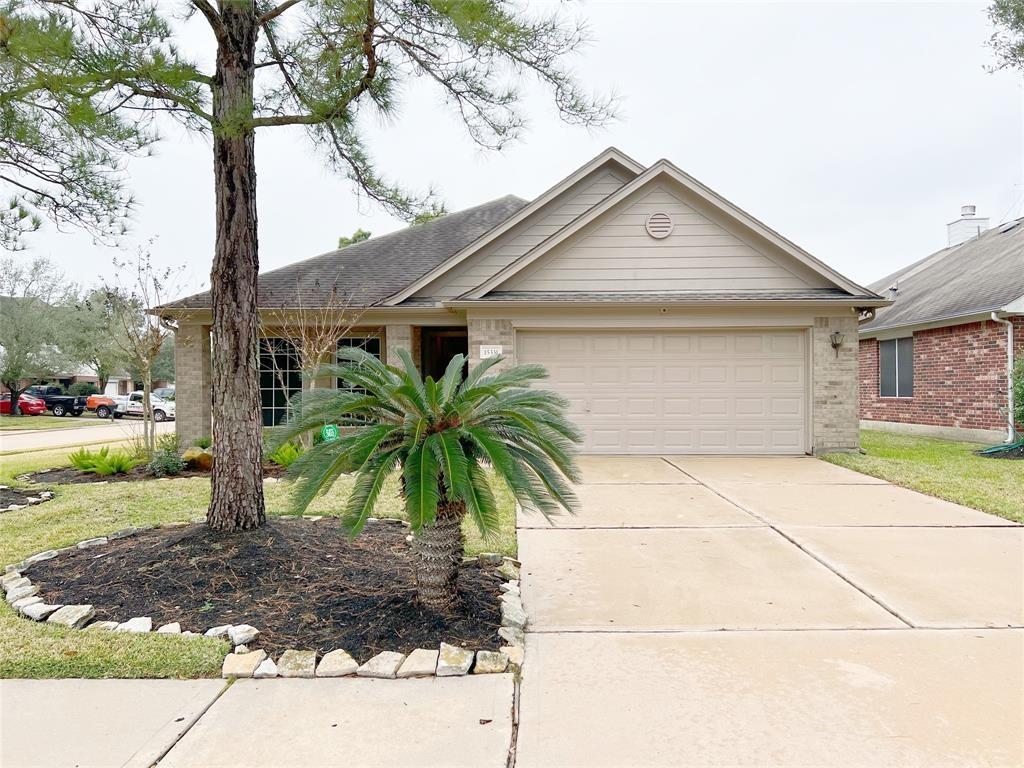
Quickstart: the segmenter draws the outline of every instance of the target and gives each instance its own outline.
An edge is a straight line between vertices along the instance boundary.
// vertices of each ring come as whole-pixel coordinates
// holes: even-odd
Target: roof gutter
[[[1000,316],[994,310],[991,314],[992,321],[1006,325],[1007,329],[1007,366],[1006,371],[1007,393],[1007,434],[1006,443],[1014,442],[1016,434],[1014,412],[1014,396],[1012,379],[1014,367],[1014,330],[1013,323],[1009,320]]]

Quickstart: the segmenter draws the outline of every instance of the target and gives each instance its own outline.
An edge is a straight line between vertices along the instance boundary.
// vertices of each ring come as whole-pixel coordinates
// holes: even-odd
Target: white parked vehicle
[[[144,393],[140,391],[135,391],[126,396],[115,397],[115,408],[112,417],[116,419],[126,416],[135,416],[140,418],[144,416]],[[171,400],[166,400],[155,395],[151,394],[150,399],[154,421],[159,422],[175,419],[175,402]]]

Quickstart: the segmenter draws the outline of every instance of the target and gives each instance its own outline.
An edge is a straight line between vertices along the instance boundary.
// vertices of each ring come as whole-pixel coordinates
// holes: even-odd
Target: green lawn
[[[62,629],[19,618],[5,602],[0,602],[0,677],[196,677],[217,675],[228,646],[224,641],[167,636],[94,633]],[[137,525],[186,520],[204,514],[210,495],[209,481],[200,477],[98,485],[51,485],[56,497],[51,502],[0,515],[0,565],[16,562],[38,551],[67,546],[81,540]],[[503,524],[499,535],[488,542],[466,521],[466,548],[469,555],[489,550],[514,555],[516,551],[514,504],[504,486],[495,488],[501,502]],[[15,475],[40,469],[67,465],[67,449],[0,457],[0,484],[18,485]],[[306,514],[338,515],[352,480],[342,477],[327,496],[318,498]],[[271,516],[289,513],[288,482],[265,483],[267,511]],[[395,477],[382,495],[375,512],[378,517],[404,517]]]
[[[77,417],[69,416],[59,417],[46,414],[31,416],[14,416],[4,415],[0,416],[0,431],[40,430],[90,426],[110,424],[110,421],[97,418],[93,413],[86,412]]]
[[[909,488],[1018,522],[1024,522],[1024,461],[986,458],[973,454],[983,445],[896,434],[875,430],[862,430],[861,443],[866,454],[835,453],[823,456],[824,460]]]

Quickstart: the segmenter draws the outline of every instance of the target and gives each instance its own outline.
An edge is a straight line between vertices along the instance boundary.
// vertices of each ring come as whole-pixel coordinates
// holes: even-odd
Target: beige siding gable
[[[442,299],[452,299],[474,288],[487,280],[595,205],[620,188],[633,178],[620,168],[606,166],[590,174],[512,230],[465,261],[415,293],[415,297],[428,297]]]
[[[564,242],[500,285],[500,290],[537,291],[640,292],[700,290],[776,290],[830,287],[829,281],[675,183],[665,180],[642,188]],[[661,240],[650,236],[644,227],[648,216],[656,211],[670,215],[674,227],[671,234]]]

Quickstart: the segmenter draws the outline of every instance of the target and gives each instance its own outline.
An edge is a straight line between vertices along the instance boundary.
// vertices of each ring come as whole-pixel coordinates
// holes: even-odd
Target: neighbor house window
[[[908,398],[913,396],[913,337],[902,338],[879,341],[879,361],[880,393],[881,397],[904,397]]]
[[[264,426],[275,426],[287,420],[290,398],[302,388],[301,366],[298,354],[293,343],[285,339],[275,338],[261,338],[259,344],[259,375],[262,422]]]
[[[379,336],[355,336],[351,337],[345,337],[339,340],[337,345],[339,350],[353,347],[360,348],[377,358],[380,359],[381,355],[381,340]],[[339,378],[335,381],[337,389],[345,389],[355,391],[361,391],[361,389],[349,386],[344,380]]]

